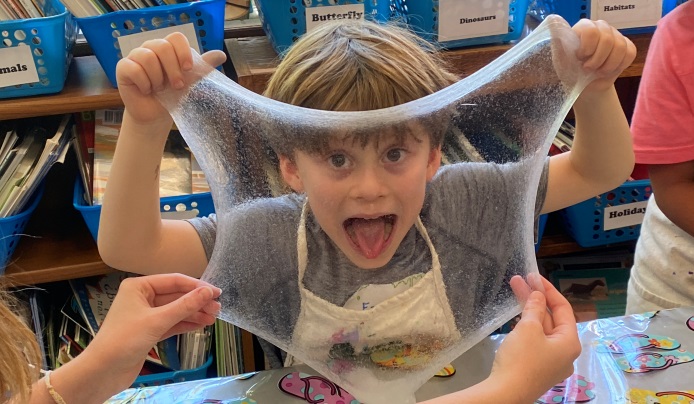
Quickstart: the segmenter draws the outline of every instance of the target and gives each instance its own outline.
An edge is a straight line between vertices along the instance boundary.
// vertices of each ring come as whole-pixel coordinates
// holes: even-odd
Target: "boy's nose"
[[[387,194],[387,188],[383,176],[376,170],[370,168],[361,169],[360,175],[355,176],[352,188],[351,196],[357,199],[370,201],[371,200],[375,200],[384,196]]]

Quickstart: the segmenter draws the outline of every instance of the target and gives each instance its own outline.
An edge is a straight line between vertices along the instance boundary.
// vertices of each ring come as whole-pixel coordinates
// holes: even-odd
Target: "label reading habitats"
[[[118,41],[123,57],[127,56],[131,50],[140,46],[147,40],[156,39],[163,39],[168,35],[175,32],[180,32],[184,34],[188,40],[191,47],[200,53],[195,29],[192,23],[188,23],[183,25],[162,28],[145,32],[118,37]]]
[[[21,43],[19,46],[8,48],[0,49],[0,87],[4,87],[38,82],[39,78],[32,54],[31,47]]]
[[[324,22],[347,20],[361,20],[365,18],[364,5],[362,2],[361,4],[356,4],[333,6],[309,7],[305,9],[306,25],[306,31],[309,32]]]
[[[439,24],[438,41],[447,41],[495,35],[504,35],[508,33],[510,0],[440,0],[438,15]]]
[[[643,201],[605,208],[604,213],[604,220],[603,231],[641,224],[643,220],[648,201]]]
[[[652,26],[656,25],[662,14],[662,0],[591,0],[591,19],[596,20],[601,19],[606,21],[611,25],[618,29]]]

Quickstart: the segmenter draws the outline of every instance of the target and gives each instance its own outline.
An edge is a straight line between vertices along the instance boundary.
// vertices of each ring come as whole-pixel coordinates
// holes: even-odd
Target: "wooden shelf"
[[[118,107],[122,108],[123,104],[117,89],[112,87],[95,56],[75,57],[70,66],[67,79],[63,90],[59,93],[51,95],[38,96],[0,100],[0,120],[2,120],[59,114]]]
[[[278,55],[273,49],[267,37],[236,38],[227,39],[225,43],[239,84],[257,93],[262,93],[269,79],[279,62]],[[512,47],[512,44],[495,45],[471,47],[444,51],[444,57],[449,63],[452,70],[462,78],[467,77],[498,57]],[[651,34],[629,35],[629,37],[637,47],[637,56],[633,63],[619,77],[641,77],[648,47],[651,39]]]

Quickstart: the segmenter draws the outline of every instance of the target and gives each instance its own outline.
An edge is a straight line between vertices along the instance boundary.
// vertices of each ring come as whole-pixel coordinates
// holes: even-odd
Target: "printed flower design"
[[[654,347],[661,347],[661,342],[658,340],[654,338],[652,338],[647,341]]]

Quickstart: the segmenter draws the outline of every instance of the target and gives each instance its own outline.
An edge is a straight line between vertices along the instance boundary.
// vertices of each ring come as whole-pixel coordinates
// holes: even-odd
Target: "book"
[[[94,277],[73,279],[69,280],[70,286],[76,298],[78,308],[92,336],[96,335],[107,314],[116,295],[119,286],[123,279],[127,278],[129,275],[123,272],[116,272]]]
[[[120,128],[122,122],[123,110],[102,110],[96,111],[95,120],[94,171],[92,189],[93,205],[101,205],[103,201],[103,196],[106,188]],[[177,129],[172,129],[166,143],[160,167],[160,187],[159,192],[161,197],[185,195],[192,192],[191,179],[191,154]]]

